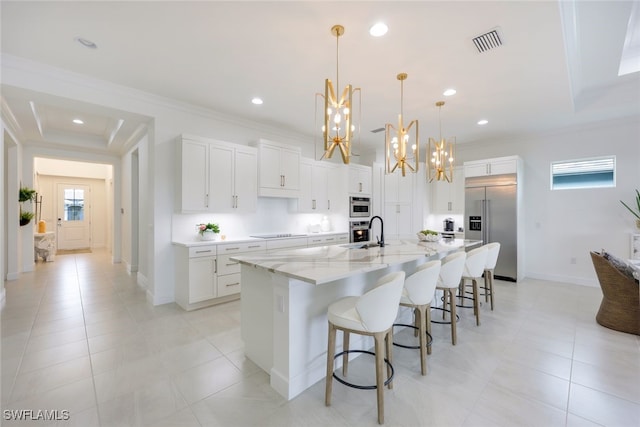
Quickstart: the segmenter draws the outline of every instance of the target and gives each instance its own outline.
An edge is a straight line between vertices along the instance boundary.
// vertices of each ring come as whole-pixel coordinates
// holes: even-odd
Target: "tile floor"
[[[288,403],[270,388],[268,376],[244,357],[240,336],[239,301],[188,313],[172,304],[152,308],[122,265],[111,265],[108,254],[100,253],[57,256],[53,263],[38,263],[35,272],[23,274],[19,280],[5,283],[7,296],[1,312],[2,330],[2,425],[129,426],[376,426],[375,391],[358,391],[335,383],[332,407],[324,407],[324,380]],[[496,309],[492,313],[486,305],[481,308],[481,326],[476,328],[471,309],[462,311],[456,347],[450,344],[449,325],[433,325],[434,348],[428,359],[429,375],[420,376],[417,350],[394,349],[396,373],[393,390],[385,391],[386,426],[640,426],[640,337],[601,328],[593,319],[601,298],[600,289],[528,279],[519,284],[496,282]],[[68,421],[9,421],[6,409],[69,410]],[[350,364],[353,375],[367,376],[371,364],[363,356]]]

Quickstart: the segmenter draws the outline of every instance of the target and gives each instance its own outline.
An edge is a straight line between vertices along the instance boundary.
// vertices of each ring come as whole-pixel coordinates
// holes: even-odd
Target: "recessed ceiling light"
[[[262,99],[258,97],[254,97],[251,101],[253,104],[257,105],[261,105],[263,104],[263,100]]]
[[[82,124],[84,124],[84,121],[80,119],[77,118],[72,120],[73,122],[73,123],[81,125]]]
[[[370,35],[376,37],[380,37],[384,35],[388,32],[388,28],[387,25],[381,22],[379,22],[370,27],[369,31]]]
[[[456,94],[458,92],[455,89],[451,88],[446,90],[443,93],[444,96],[451,96]]]
[[[92,49],[97,49],[97,45],[93,42],[90,40],[80,37],[75,37],[74,40],[86,47]]]
[[[477,124],[482,126],[488,124],[488,120],[484,119],[477,121]]]

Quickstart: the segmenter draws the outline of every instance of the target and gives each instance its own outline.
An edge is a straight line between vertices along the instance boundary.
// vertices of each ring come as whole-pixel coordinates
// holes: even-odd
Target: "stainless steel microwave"
[[[350,218],[367,218],[371,216],[371,199],[367,197],[350,197]]]

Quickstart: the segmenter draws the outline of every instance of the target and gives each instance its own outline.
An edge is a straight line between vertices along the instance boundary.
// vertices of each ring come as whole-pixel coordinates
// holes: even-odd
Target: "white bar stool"
[[[393,373],[392,360],[392,342],[393,322],[396,318],[405,278],[405,273],[401,271],[388,274],[378,279],[373,289],[360,296],[353,296],[341,298],[330,305],[328,309],[328,321],[329,325],[328,340],[326,384],[325,404],[330,407],[331,399],[333,378],[346,385],[361,389],[377,389],[378,424],[384,424],[384,415],[383,388],[386,384],[391,390]],[[334,359],[343,355],[343,375],[347,376],[348,353],[359,352],[375,355],[376,386],[362,386],[351,384],[337,377],[334,373]],[[349,350],[349,333],[353,333],[374,337],[375,353],[362,350]],[[343,333],[343,351],[335,356],[336,331],[340,329]],[[387,363],[387,381],[383,377],[383,363]],[[385,346],[387,358],[385,359]]]
[[[494,305],[493,286],[494,270],[497,263],[498,258],[500,250],[500,242],[493,242],[486,245],[488,251],[487,256],[487,260],[484,271],[484,283],[485,303],[489,297],[490,301],[491,310],[494,311]]]
[[[480,326],[479,313],[478,281],[481,278],[485,268],[488,251],[486,245],[469,251],[466,258],[463,272],[460,284],[460,296],[464,298],[466,281],[472,281],[473,303],[474,314],[476,318],[476,324]]]
[[[459,251],[448,255],[441,260],[442,264],[436,289],[443,291],[443,319],[444,317],[444,312],[450,312],[451,321],[446,323],[451,323],[451,330],[452,344],[455,345],[457,341],[456,320],[457,322],[456,307],[454,296],[456,291],[459,287],[463,271],[467,253],[463,251]],[[451,309],[447,310],[447,300]]]
[[[419,346],[413,346],[405,345],[394,342],[394,345],[405,348],[416,349],[420,348],[421,366],[421,371],[422,375],[427,375],[426,354],[431,354],[431,301],[433,300],[441,266],[441,260],[429,261],[417,267],[416,272],[405,279],[404,286],[400,302],[400,306],[408,307],[414,309],[415,319],[415,325],[401,324],[397,323],[393,326],[403,326],[415,329],[419,337]]]

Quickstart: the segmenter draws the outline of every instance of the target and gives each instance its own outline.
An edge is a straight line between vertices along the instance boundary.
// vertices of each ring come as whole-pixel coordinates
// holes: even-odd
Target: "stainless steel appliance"
[[[444,231],[454,232],[454,220],[451,218],[447,218],[443,221]]]
[[[515,282],[517,278],[517,177],[515,173],[480,177],[465,178],[465,222],[466,226],[465,239],[482,240],[484,244],[498,241],[501,245],[499,256],[494,272],[494,277]]]
[[[367,197],[350,197],[350,218],[369,218],[371,215],[371,199]]]
[[[369,226],[369,221],[350,221],[349,225],[350,243],[361,242],[368,242],[370,233]]]

